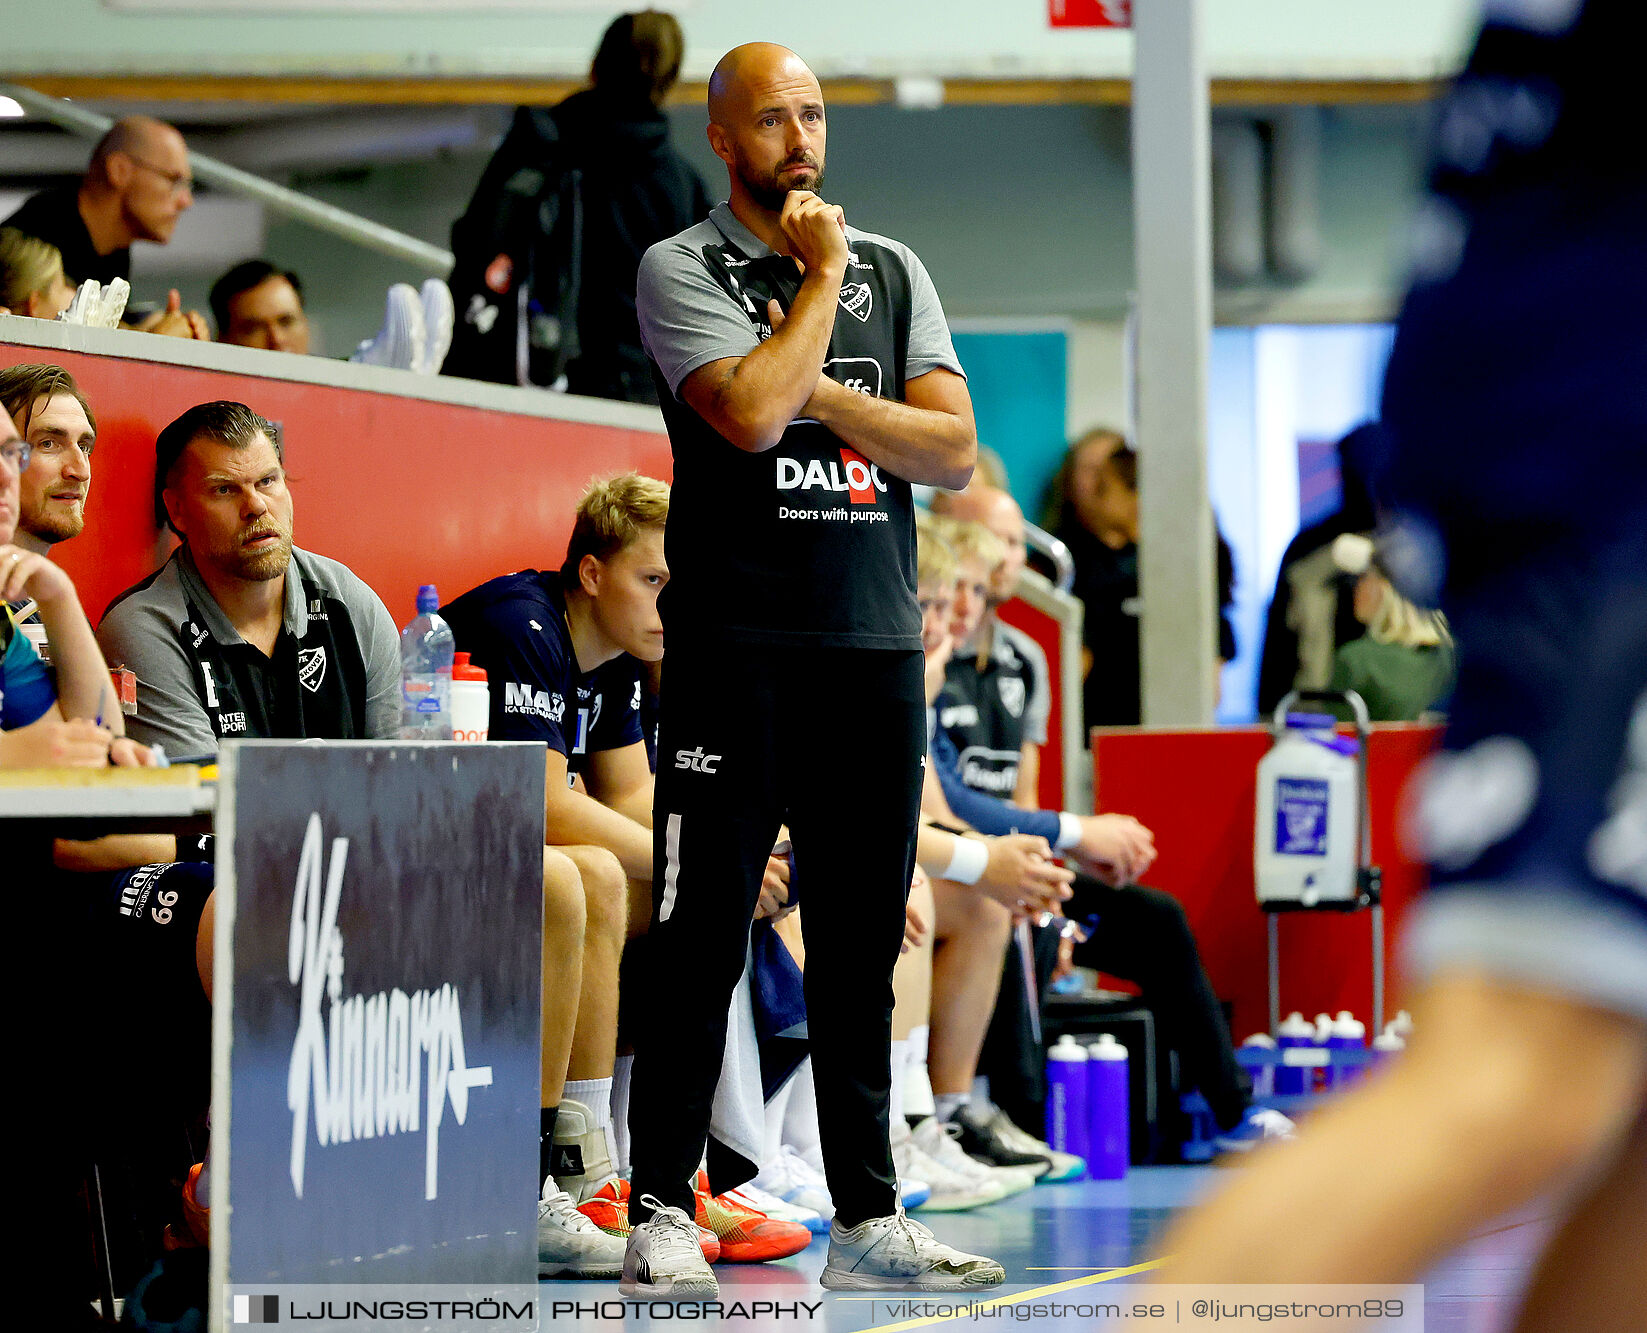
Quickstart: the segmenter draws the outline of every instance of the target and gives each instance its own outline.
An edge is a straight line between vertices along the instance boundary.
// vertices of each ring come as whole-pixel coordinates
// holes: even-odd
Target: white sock
[[[990,1100],[990,1086],[988,1076],[979,1075],[974,1078],[970,1096],[972,1105],[988,1109],[992,1104]]]
[[[935,1115],[942,1123],[952,1119],[958,1110],[967,1105],[970,1099],[970,1092],[966,1093],[934,1093]]]
[[[604,1128],[612,1123],[612,1097],[614,1078],[609,1077],[603,1079],[566,1081],[563,1098],[578,1101],[590,1111],[590,1128]]]
[[[909,1054],[909,1041],[905,1039],[891,1041],[891,1076],[889,1098],[889,1123],[896,1124],[904,1116],[905,1097],[904,1086]]]
[[[566,1081],[563,1098],[577,1101],[588,1108],[591,1118],[590,1128],[602,1131],[609,1162],[617,1169],[618,1155],[612,1117],[612,1094],[614,1079],[610,1077],[603,1079]]]
[[[802,1065],[792,1081],[794,1085],[784,1120],[783,1140],[790,1145],[815,1168],[822,1170],[822,1162],[818,1118],[812,1063],[810,1057]]]
[[[903,1102],[905,1116],[924,1118],[934,1113],[934,1104],[927,1066],[927,1058],[930,1029],[924,1025],[911,1031],[906,1041],[908,1050],[904,1081]]]
[[[610,1101],[613,1134],[617,1152],[613,1160],[620,1175],[627,1175],[630,1165],[631,1143],[628,1124],[630,1083],[634,1055],[621,1055],[616,1058]]]

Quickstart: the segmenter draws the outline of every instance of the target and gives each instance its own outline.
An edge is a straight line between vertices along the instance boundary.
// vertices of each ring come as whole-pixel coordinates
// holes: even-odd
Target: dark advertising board
[[[212,1181],[213,1288],[277,1290],[300,1284],[461,1284],[475,1288],[535,1282],[544,765],[542,745],[241,742],[223,746],[220,781]]]

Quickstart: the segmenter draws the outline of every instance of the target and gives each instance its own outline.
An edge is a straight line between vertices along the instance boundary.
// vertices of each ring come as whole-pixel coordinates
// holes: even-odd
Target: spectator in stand
[[[1328,688],[1337,691],[1353,690],[1361,696],[1373,721],[1416,721],[1450,693],[1456,670],[1456,656],[1446,616],[1440,611],[1418,607],[1393,586],[1370,538],[1348,532],[1337,538],[1331,548],[1337,568],[1356,579],[1352,601],[1355,618],[1365,626],[1365,633],[1338,648]],[[1350,710],[1340,705],[1335,711],[1347,719]]]
[[[21,480],[21,498],[15,539],[18,545],[44,556],[55,543],[78,536],[84,527],[84,509],[91,479],[91,459],[97,427],[90,404],[67,370],[48,364],[20,364],[0,369],[0,405],[30,447],[31,461]]]
[[[304,307],[301,282],[294,272],[280,269],[262,259],[248,259],[231,268],[214,282],[209,300],[220,343],[307,355],[310,349],[310,329]]]
[[[678,78],[685,43],[678,21],[668,13],[650,10],[620,15],[606,30],[591,65],[590,86],[549,109],[521,106],[452,235],[458,265],[452,280],[460,320],[445,373],[503,382],[531,382],[576,393],[656,404],[659,399],[651,367],[640,340],[636,309],[637,268],[646,249],[706,217],[713,203],[699,174],[672,148],[662,104]],[[517,365],[517,335],[537,337],[519,295],[525,283],[527,300],[555,319],[565,334],[556,348],[533,346],[530,369]],[[541,231],[542,200],[553,200],[563,215],[581,211],[581,235]]]
[[[75,289],[65,276],[61,254],[54,245],[10,226],[0,228],[0,313],[52,320],[72,302]]]
[[[3,224],[57,246],[68,280],[76,286],[89,279],[106,286],[115,278],[130,279],[130,247],[134,241],[168,244],[180,216],[195,202],[187,149],[182,134],[173,126],[143,115],[119,119],[95,145],[86,173],[78,185],[50,188],[30,196]],[[203,315],[183,311],[175,289],[164,308],[131,325],[141,331],[210,340]]]
[[[1072,444],[1053,489],[1060,505],[1054,530],[1069,548],[1077,569],[1072,591],[1085,604],[1084,641],[1086,664],[1084,707],[1086,725],[1136,725],[1142,720],[1138,574],[1138,498],[1137,455],[1117,432],[1099,427]],[[1215,672],[1235,656],[1236,643],[1228,612],[1233,600],[1233,556],[1221,534],[1217,534],[1218,644]]]
[[[1257,705],[1261,717],[1268,717],[1291,689],[1327,689],[1336,651],[1362,633],[1362,625],[1354,613],[1350,588],[1353,580],[1335,565],[1331,547],[1342,534],[1371,532],[1377,524],[1375,505],[1366,477],[1369,460],[1381,451],[1382,428],[1373,421],[1356,427],[1336,444],[1342,493],[1338,511],[1299,532],[1283,553],[1267,618],[1258,682]]]

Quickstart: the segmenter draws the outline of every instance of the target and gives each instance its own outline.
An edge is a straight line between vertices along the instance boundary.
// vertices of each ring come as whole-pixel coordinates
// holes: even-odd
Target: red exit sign
[[[1131,0],[1048,0],[1050,26],[1055,27],[1096,27],[1125,28],[1131,26]]]

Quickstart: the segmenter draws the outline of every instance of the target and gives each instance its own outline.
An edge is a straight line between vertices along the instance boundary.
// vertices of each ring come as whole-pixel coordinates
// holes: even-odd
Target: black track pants
[[[843,1227],[895,1211],[897,1195],[887,1136],[893,966],[900,951],[926,748],[921,654],[917,651],[686,644],[672,641],[661,693],[651,937],[635,1031],[636,1056],[631,1094],[632,1217],[644,1221],[643,1193],[692,1213],[691,1179],[703,1152],[725,1043],[728,1002],[742,970],[761,879],[781,822],[791,831],[806,948],[805,986],[823,1152],[829,1185]]]

